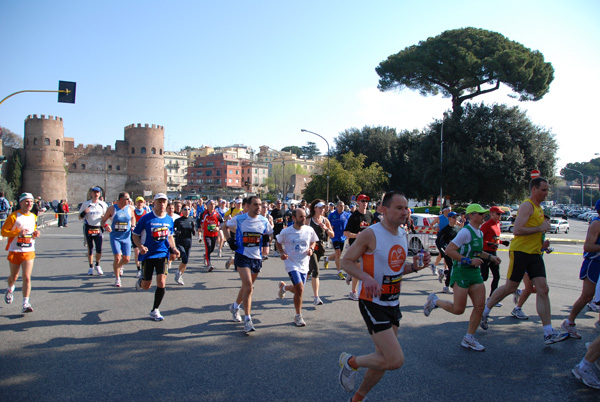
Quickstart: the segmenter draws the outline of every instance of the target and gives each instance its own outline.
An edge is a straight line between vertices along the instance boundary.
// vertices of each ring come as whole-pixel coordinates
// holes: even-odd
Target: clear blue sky
[[[112,145],[123,136],[124,127],[135,122],[164,125],[166,150],[177,150],[185,146],[245,144],[257,149],[261,144],[277,148],[314,141],[324,153],[327,145],[318,137],[300,132],[302,128],[322,134],[334,146],[333,139],[346,128],[381,125],[404,129],[422,129],[451,107],[450,100],[439,97],[424,97],[409,91],[382,93],[377,90],[378,77],[374,68],[390,55],[446,30],[470,26],[496,31],[534,50],[539,50],[557,71],[549,93],[539,102],[520,103],[534,123],[552,130],[559,144],[559,168],[569,162],[590,160],[600,149],[598,93],[600,89],[600,1],[590,0],[505,1],[500,3],[477,1],[429,1],[425,2],[385,1],[182,1],[2,1],[0,5],[0,36],[2,53],[0,98],[22,89],[57,89],[58,80],[77,81],[76,105],[56,103],[56,94],[21,94],[0,104],[0,125],[22,135],[24,119],[30,114],[63,116],[66,136],[75,138],[75,143]],[[504,93],[479,96],[476,101],[518,104]]]

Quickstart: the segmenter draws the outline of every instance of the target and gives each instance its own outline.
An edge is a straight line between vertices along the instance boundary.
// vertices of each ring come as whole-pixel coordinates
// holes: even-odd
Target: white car
[[[562,231],[563,232],[567,234],[568,234],[570,227],[570,226],[567,220],[562,219],[552,218],[551,220],[550,218],[551,229],[551,233],[558,233]]]

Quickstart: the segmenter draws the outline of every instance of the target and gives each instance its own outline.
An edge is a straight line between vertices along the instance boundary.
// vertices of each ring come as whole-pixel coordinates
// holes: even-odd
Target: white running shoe
[[[322,305],[323,305],[323,301],[321,300],[319,296],[315,296],[314,299],[314,304],[315,306]]]
[[[578,363],[572,370],[572,373],[577,379],[582,381],[586,385],[593,388],[600,389],[600,379],[595,372],[593,368],[585,370],[580,368]]]
[[[279,299],[283,299],[285,295],[286,292],[285,287],[285,282],[281,281],[279,285],[278,293],[278,297]]]
[[[218,256],[221,257],[222,257],[222,251],[220,248],[218,251]]]
[[[92,276],[94,272],[94,270],[91,266],[88,270],[88,271],[87,275]]]
[[[22,313],[28,313],[33,312],[33,309],[29,303],[24,303],[22,309]]]
[[[571,324],[568,324],[566,320],[561,324],[561,328],[569,334],[569,337],[576,339],[581,339],[581,335],[576,331],[576,325],[575,323]]]
[[[233,262],[233,259],[231,258],[226,262],[225,266],[226,270],[227,268],[228,270]]]
[[[349,299],[354,301],[358,301],[359,300],[357,292],[350,292],[348,296]]]
[[[242,320],[241,316],[239,312],[240,308],[236,308],[232,307],[235,305],[231,304],[229,308],[230,313],[231,311],[232,316],[232,320],[235,322],[241,322]]]
[[[246,334],[249,334],[251,332],[257,331],[256,330],[251,319],[245,321],[245,326],[244,330]]]
[[[557,331],[555,331],[551,334],[546,336],[544,336],[544,343],[547,345],[553,344],[558,342],[563,341],[569,337],[569,333],[562,333],[562,334]]]
[[[98,275],[102,275],[104,274],[102,269],[98,264],[97,266],[96,264],[95,269]]]
[[[528,316],[521,310],[523,309],[517,308],[516,307],[512,310],[511,315],[518,319],[525,320],[529,319],[528,318]]]
[[[444,286],[442,290],[443,293],[448,294],[453,294],[453,292],[448,286]]]
[[[124,270],[122,266],[120,269],[120,275],[121,277],[124,273]]]
[[[464,337],[461,343],[461,346],[472,349],[476,351],[484,351],[485,347],[479,343],[479,341],[475,338],[474,337],[470,340],[467,339],[467,337]]]
[[[122,286],[120,278],[117,278],[115,281],[114,286],[116,287],[120,287]]]
[[[428,297],[423,310],[425,316],[428,317],[433,310],[434,309],[438,307],[435,303],[438,299],[438,297],[434,294],[430,294]]]
[[[155,309],[151,311],[150,316],[152,320],[156,321],[160,321],[164,320],[164,318],[160,313],[159,309]]]
[[[301,314],[297,314],[295,317],[294,322],[295,325],[299,327],[307,326]]]
[[[437,268],[438,279],[439,283],[442,283],[444,279],[444,269],[442,268]]]
[[[138,270],[136,275],[136,279],[142,278],[141,277],[141,270]]]
[[[348,392],[353,392],[355,387],[355,378],[357,370],[354,369],[348,365],[348,360],[353,356],[345,352],[342,352],[339,358],[339,364],[341,368],[339,374],[339,382],[343,389]]]
[[[7,304],[11,304],[13,301],[13,292],[9,290],[7,290],[5,296],[5,303]]]

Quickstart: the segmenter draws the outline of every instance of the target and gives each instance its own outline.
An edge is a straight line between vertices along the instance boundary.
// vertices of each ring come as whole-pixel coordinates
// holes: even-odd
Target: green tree
[[[534,125],[523,111],[516,107],[495,104],[490,107],[483,104],[477,105],[467,104],[460,121],[447,120],[444,124],[443,184],[444,195],[450,195],[452,202],[474,202],[485,203],[504,202],[524,198],[528,192],[528,183],[531,170],[538,168],[545,178],[551,177],[555,171],[557,144],[552,133],[541,127]],[[417,174],[421,183],[416,192],[421,199],[439,195],[440,183],[440,120],[429,126],[417,148],[418,158],[414,159],[412,166],[412,174]]]
[[[290,152],[294,154],[298,157],[300,158],[302,156],[303,152],[302,148],[298,146],[287,146],[281,149],[282,152]]]
[[[379,64],[376,71],[380,78],[378,88],[382,91],[406,88],[419,91],[421,95],[436,95],[441,93],[443,97],[451,98],[454,118],[459,119],[462,113],[461,104],[465,101],[500,88],[500,83],[505,84],[518,94],[521,101],[529,100],[536,101],[540,99],[549,91],[549,87],[554,78],[554,70],[551,64],[544,61],[542,53],[530,49],[495,32],[470,27],[446,31],[435,37],[431,37],[390,56]]]
[[[306,145],[302,147],[302,156],[308,159],[313,159],[315,155],[316,156],[321,154],[320,153],[319,149],[316,144],[317,143],[311,142],[307,142],[307,144]]]
[[[374,127],[364,126],[362,129],[354,128],[347,129],[340,133],[334,140],[335,146],[334,155],[338,157],[352,151],[355,155],[362,154],[366,156],[365,164],[368,165],[377,162],[387,171],[393,168],[396,156],[395,152],[397,148],[398,135],[394,128],[378,126]]]
[[[1,132],[2,136],[1,135],[2,141],[4,146],[17,149],[19,148],[23,148],[23,138],[10,130],[4,127],[0,127]]]
[[[365,165],[366,156],[361,154],[356,155],[351,151],[339,157],[339,160],[335,158],[330,158],[330,195],[331,201],[341,200],[347,203],[350,202],[351,196],[361,193],[365,193],[374,198],[378,198],[383,192],[388,181],[388,177],[380,165],[376,162],[370,165]],[[311,181],[303,192],[304,198],[308,200],[319,198],[326,199],[327,177],[326,161],[321,163],[321,170],[323,173],[311,175]]]
[[[20,194],[22,185],[22,181],[23,165],[20,151],[18,149],[14,151],[12,156],[8,162],[6,167],[7,169],[7,173],[6,175],[8,184],[10,187],[13,194]]]

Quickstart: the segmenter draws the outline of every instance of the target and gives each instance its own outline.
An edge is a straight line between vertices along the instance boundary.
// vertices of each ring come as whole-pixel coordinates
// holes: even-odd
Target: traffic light
[[[76,86],[76,82],[59,81],[59,85],[58,102],[65,103],[75,103]]]

